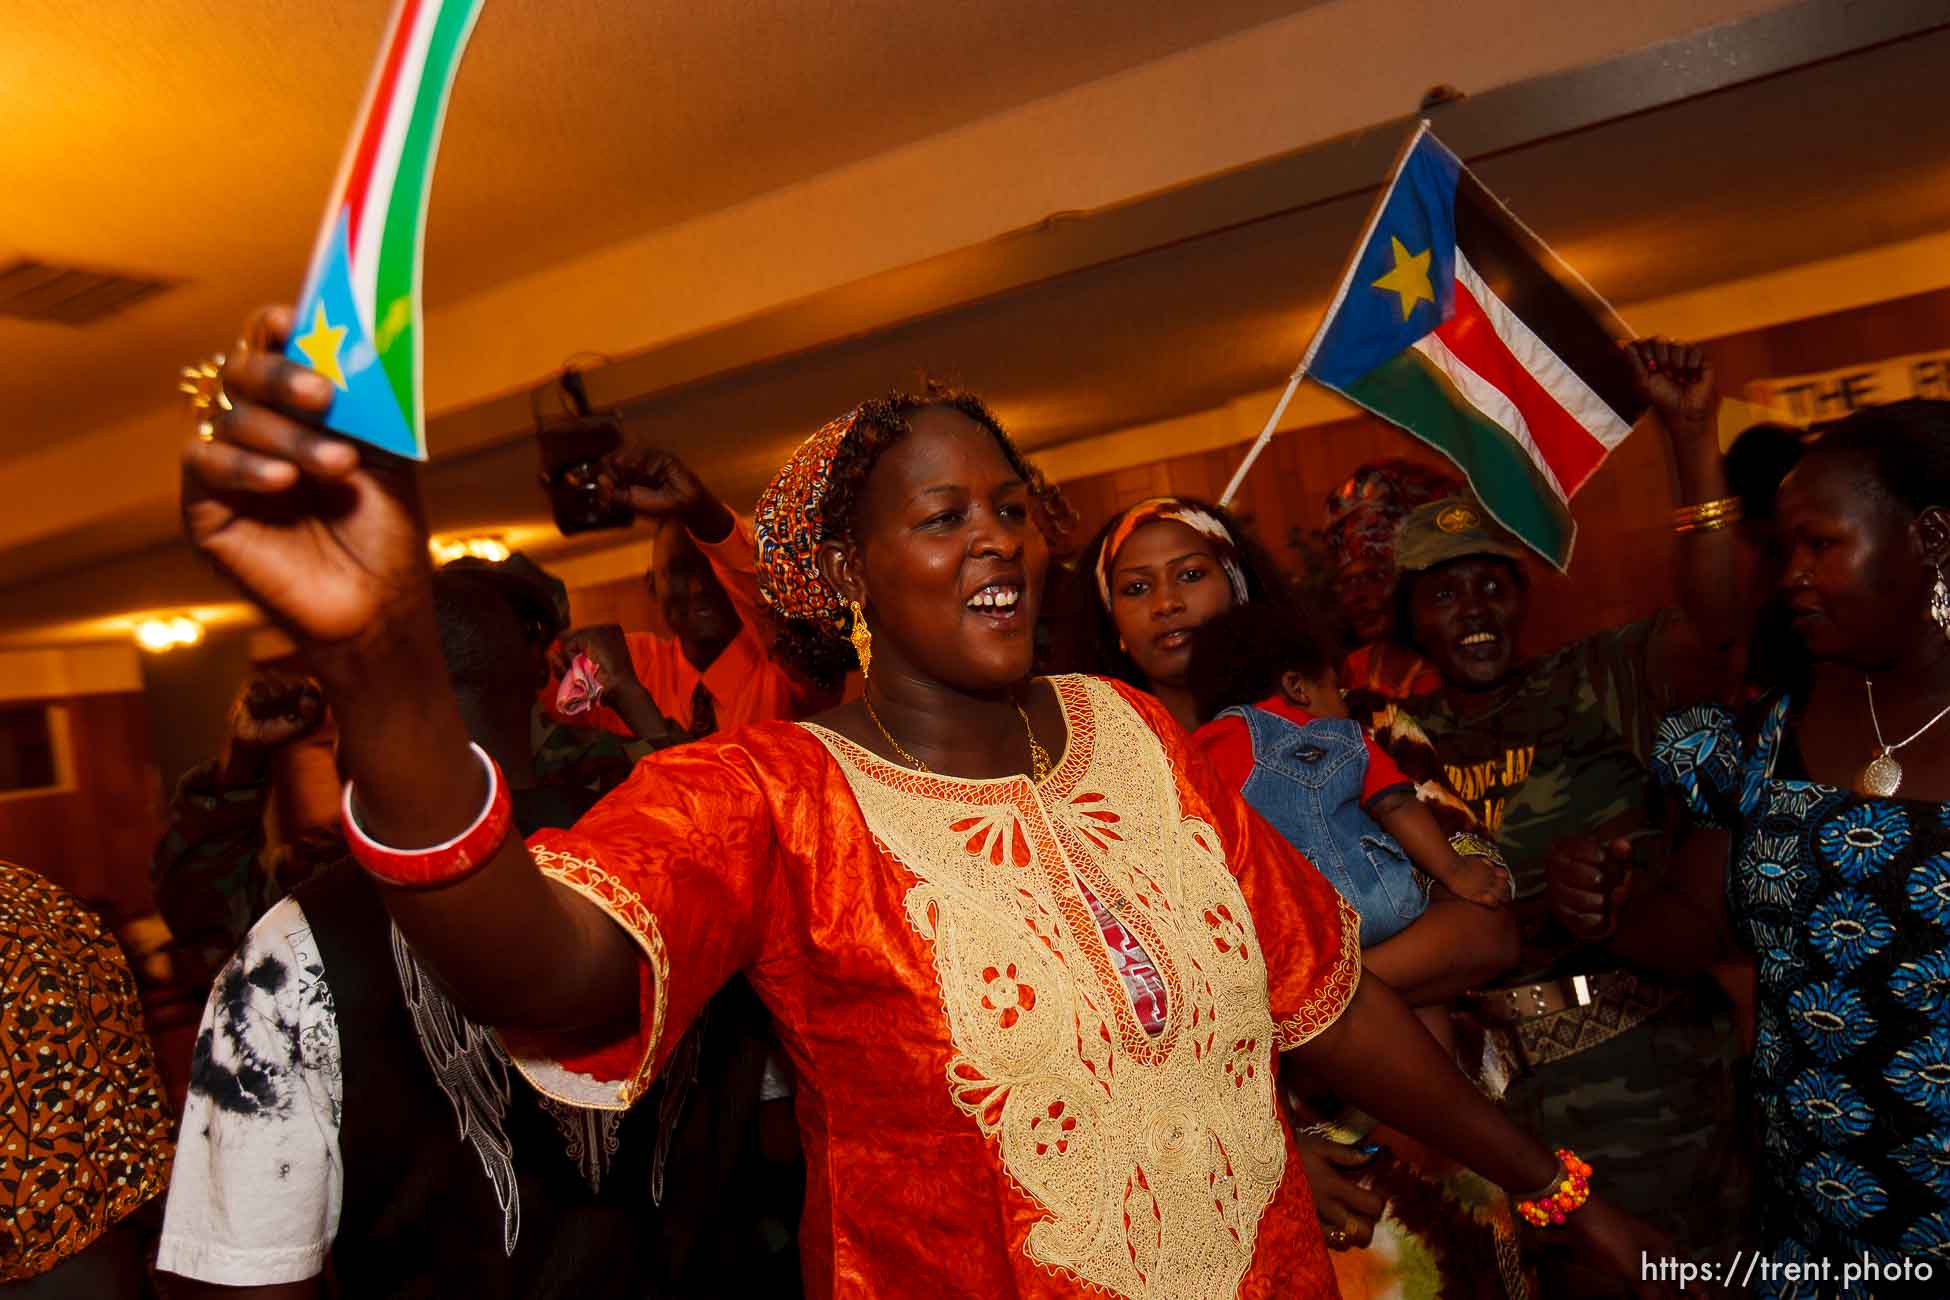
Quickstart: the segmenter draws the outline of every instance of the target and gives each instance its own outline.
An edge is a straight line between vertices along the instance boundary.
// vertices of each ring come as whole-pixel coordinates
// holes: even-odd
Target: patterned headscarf
[[[1420,505],[1463,493],[1462,483],[1454,477],[1414,461],[1394,459],[1361,465],[1327,498],[1325,538],[1337,570],[1365,564],[1393,568],[1396,535],[1403,519]]]
[[[826,526],[825,508],[834,460],[862,414],[857,407],[825,425],[800,445],[761,494],[753,518],[759,591],[766,605],[782,617],[809,620],[836,627],[846,612],[845,602],[819,571],[816,554]]]
[[[1110,578],[1117,554],[1136,531],[1146,524],[1161,520],[1175,521],[1191,529],[1212,543],[1217,561],[1229,581],[1236,603],[1243,605],[1249,602],[1249,592],[1237,541],[1224,523],[1208,510],[1177,497],[1158,497],[1139,502],[1126,510],[1109,533],[1097,557],[1095,577],[1100,599],[1106,612],[1111,610]]]

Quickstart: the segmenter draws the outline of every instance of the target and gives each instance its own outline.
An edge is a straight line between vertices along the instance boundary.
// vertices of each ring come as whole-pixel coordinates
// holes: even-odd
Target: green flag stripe
[[[1567,508],[1549,487],[1520,443],[1466,400],[1445,375],[1417,351],[1407,349],[1339,391],[1378,416],[1399,425],[1452,460],[1463,471],[1478,499],[1503,526],[1561,569],[1569,563],[1575,528]]]
[[[416,400],[417,379],[412,296],[416,289],[416,269],[435,134],[477,0],[451,0],[443,6],[430,42],[387,211],[376,276],[374,314],[375,346],[408,424],[418,430],[420,407]]]

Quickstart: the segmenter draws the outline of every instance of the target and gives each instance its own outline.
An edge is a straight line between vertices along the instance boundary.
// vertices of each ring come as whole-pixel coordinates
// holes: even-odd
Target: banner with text
[[[1809,425],[1837,420],[1860,408],[1912,398],[1950,398],[1950,350],[1908,355],[1811,374],[1756,380],[1746,386],[1749,401],[1781,412],[1798,424]]]

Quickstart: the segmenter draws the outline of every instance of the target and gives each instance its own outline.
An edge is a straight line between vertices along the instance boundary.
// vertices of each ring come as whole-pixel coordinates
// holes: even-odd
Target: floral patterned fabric
[[[1659,729],[1654,761],[1661,780],[1683,794],[1697,817],[1734,832],[1735,848],[1726,886],[1735,934],[1756,954],[1759,971],[1758,1029],[1752,1064],[1764,1176],[1760,1199],[1764,1248],[1776,1259],[1868,1260],[1885,1264],[1929,1258],[1942,1274],[1950,1259],[1950,805],[1866,796],[1800,779],[1787,726],[1789,703],[1784,697],[1768,708],[1750,743],[1721,708],[1696,708],[1670,716]],[[1819,1291],[1759,1288],[1758,1295],[1841,1295],[1838,1279]]]
[[[0,861],[0,1284],[39,1276],[83,1249],[166,1186],[171,1160],[170,1123],[132,975],[116,942],[77,900],[33,872]]]

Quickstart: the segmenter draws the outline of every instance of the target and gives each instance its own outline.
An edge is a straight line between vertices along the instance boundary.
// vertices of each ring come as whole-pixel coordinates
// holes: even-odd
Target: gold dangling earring
[[[1929,607],[1929,616],[1946,638],[1950,640],[1950,584],[1947,584],[1941,565],[1936,567],[1936,577],[1931,596]]]
[[[868,676],[871,657],[871,634],[860,603],[853,600],[850,604],[852,619],[849,637],[856,654],[863,679]],[[1950,601],[1950,592],[1946,592],[1946,601]]]

